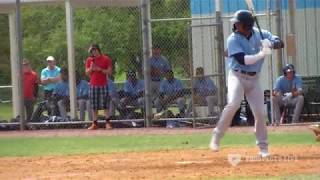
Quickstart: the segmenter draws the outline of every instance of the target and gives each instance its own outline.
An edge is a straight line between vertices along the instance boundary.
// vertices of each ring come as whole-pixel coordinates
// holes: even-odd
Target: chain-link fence
[[[223,4],[223,14],[216,14],[214,1],[203,2],[190,0],[150,0],[150,16],[148,20],[151,26],[151,57],[148,61],[150,68],[150,86],[153,94],[151,99],[152,121],[153,126],[177,127],[182,126],[205,127],[216,123],[226,100],[225,74],[226,68],[223,56],[224,43],[232,29],[229,19],[236,10],[246,8],[244,1],[235,5],[228,1]],[[91,43],[98,43],[103,53],[111,57],[113,64],[113,72],[109,79],[114,84],[109,84],[110,96],[110,115],[115,127],[142,127],[147,119],[145,115],[146,107],[144,76],[143,31],[140,1],[113,1],[95,0],[88,4],[72,4],[75,8],[73,12],[73,29],[75,57],[75,69],[82,80],[89,81],[89,77],[85,73],[85,63],[89,55],[88,50]],[[55,57],[57,67],[68,67],[68,49],[66,25],[66,13],[63,4],[54,4],[32,6],[22,6],[21,12],[23,37],[23,56],[29,60],[32,68],[40,78],[42,70],[48,66],[46,59],[49,55]],[[44,101],[43,93],[40,93],[35,103],[33,121],[39,123],[54,123],[59,122],[63,124],[71,123],[89,124],[92,116],[84,115],[78,112],[78,119],[69,118],[68,100],[63,103],[68,115],[60,118],[62,113],[57,100],[52,104]],[[0,43],[1,60],[0,71],[2,85],[10,85],[10,78],[7,78],[10,68],[9,23],[7,15],[1,15],[0,33],[5,38]],[[274,2],[266,1],[258,3],[259,21],[262,27],[273,32],[277,32],[277,13]],[[276,70],[277,63],[264,65],[262,80],[264,89],[270,89],[276,77],[271,77],[271,69]],[[310,15],[318,27],[316,16],[319,9],[315,7],[311,13],[305,6],[303,20],[308,20]],[[307,33],[313,30],[309,25],[305,31],[298,29],[297,34],[306,35],[305,40],[299,36],[301,42],[306,44],[308,37]],[[289,33],[289,25],[280,20],[286,28],[281,37]],[[284,7],[282,17],[288,19],[288,11]],[[287,51],[281,56],[286,57],[292,53]],[[300,62],[297,68],[306,69]],[[86,103],[80,107],[83,112],[86,108]],[[294,60],[291,56],[289,61],[281,60],[285,62],[293,62]],[[312,57],[318,57],[318,53],[312,53]],[[317,69],[311,67],[313,74]],[[287,42],[293,37],[288,35]],[[306,48],[298,53],[310,50]],[[101,119],[105,116],[100,111]],[[11,99],[0,97],[6,101]],[[39,91],[43,92],[42,85]],[[300,14],[295,15],[300,18]]]

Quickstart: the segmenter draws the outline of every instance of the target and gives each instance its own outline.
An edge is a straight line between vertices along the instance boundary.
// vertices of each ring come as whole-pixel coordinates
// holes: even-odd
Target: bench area
[[[302,76],[303,84],[303,88],[305,100],[304,103],[304,107],[300,116],[303,121],[303,122],[318,121],[320,120],[320,76]]]

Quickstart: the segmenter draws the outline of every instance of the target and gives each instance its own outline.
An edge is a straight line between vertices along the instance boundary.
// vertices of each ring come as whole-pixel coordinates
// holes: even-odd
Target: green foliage
[[[123,8],[109,7],[107,8],[89,8],[75,9],[74,14],[74,41],[75,49],[76,69],[83,74],[85,61],[88,56],[87,50],[90,44],[94,42],[99,44],[103,52],[111,56],[116,66],[115,69],[116,77],[119,76],[129,69],[135,69],[141,73],[142,69],[134,63],[136,58],[142,59],[142,45],[141,32],[140,11],[139,7],[135,8]],[[28,58],[31,62],[33,69],[39,73],[46,65],[46,57],[50,55],[54,56],[57,60],[57,66],[67,66],[66,18],[65,20],[65,10],[63,6],[24,6],[22,10],[23,48],[24,57]],[[153,23],[153,42],[162,46],[163,53],[169,60],[172,64],[178,77],[186,77],[187,75],[183,69],[188,69],[188,38],[186,28],[188,23],[184,21],[183,22],[161,23]],[[190,17],[189,0],[151,0],[151,10],[152,18],[161,18]],[[6,15],[1,15],[0,18],[0,84],[10,84],[10,61],[8,19]]]
[[[8,20],[8,16],[6,15],[1,15],[0,13],[0,85],[5,85],[10,84],[11,79],[10,68],[10,57],[9,38]]]
[[[0,151],[0,156],[28,156],[51,155],[79,154],[96,153],[124,152],[135,151],[153,151],[169,149],[207,149],[210,138],[210,134],[196,134],[192,135],[155,135],[157,136],[150,135],[140,136],[136,135],[128,136],[110,136],[88,137],[49,137],[41,138],[15,137],[6,138],[4,137],[0,138],[0,142],[1,146]],[[299,144],[312,144],[317,145],[311,133],[270,133],[270,143],[273,145],[287,146]],[[255,146],[255,138],[253,134],[243,133],[237,133],[235,134],[229,134],[222,140],[222,148],[229,146]]]

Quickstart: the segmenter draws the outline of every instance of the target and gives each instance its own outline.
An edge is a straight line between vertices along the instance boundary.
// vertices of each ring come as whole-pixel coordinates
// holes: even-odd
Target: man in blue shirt
[[[278,37],[263,29],[260,32],[257,28],[253,27],[255,21],[251,12],[246,10],[240,10],[236,12],[231,20],[233,33],[230,34],[227,40],[227,52],[230,70],[228,76],[227,87],[228,85],[228,101],[213,132],[209,146],[211,150],[215,151],[219,150],[220,141],[226,131],[230,125],[234,116],[240,105],[245,95],[248,102],[253,112],[255,120],[255,125],[256,141],[259,148],[260,149],[259,154],[261,157],[265,157],[269,156],[266,124],[264,114],[264,97],[263,92],[260,86],[260,81],[259,79],[261,70],[264,60],[264,58],[272,53],[270,48],[276,49],[283,48],[284,44]]]
[[[161,55],[161,51],[160,47],[156,46],[154,46],[152,50],[152,56],[149,60],[150,69],[151,75],[151,80],[150,84],[151,88],[151,94],[154,100],[155,99],[159,96],[159,93],[160,83],[163,78],[166,71],[171,70],[171,67],[167,58]]]
[[[275,84],[275,86],[272,99],[273,99],[273,104],[274,120],[273,124],[278,125],[280,121],[281,116],[280,115],[280,107],[285,106],[291,106],[295,107],[294,109],[294,113],[291,121],[295,123],[299,121],[300,114],[302,110],[304,102],[304,98],[302,88],[302,80],[300,76],[295,73],[294,66],[291,64],[287,64],[283,69],[283,75],[279,77],[278,78]]]
[[[187,113],[188,117],[191,113],[192,109],[192,104],[195,104],[203,106],[208,106],[208,116],[213,116],[214,114],[214,105],[217,105],[217,99],[215,95],[216,93],[216,87],[210,77],[205,77],[204,74],[204,70],[202,67],[198,67],[197,69],[196,67],[196,76],[195,80],[193,84],[193,88],[195,93],[194,98],[194,102],[189,101],[191,102],[188,103]]]
[[[124,91],[125,95],[120,101],[122,109],[126,109],[128,105],[131,106],[138,107],[142,109],[144,108],[144,84],[143,80],[141,80],[137,79],[136,74],[136,72],[129,70],[127,74],[127,79],[124,84]]]
[[[68,69],[62,67],[61,72],[61,80],[56,86],[53,92],[53,95],[57,102],[57,103],[59,110],[60,116],[63,118],[67,118],[67,107],[69,107],[69,94],[70,94],[69,90],[68,73]],[[89,84],[86,80],[81,80],[80,74],[76,71],[76,87],[77,101],[80,112],[80,116],[79,119],[83,121],[85,120],[85,113],[86,109],[88,112],[88,116],[89,120],[92,120],[92,113],[90,105],[90,102],[88,98],[89,96]]]
[[[52,93],[52,95],[57,103],[59,110],[60,116],[63,118],[67,118],[67,111],[66,106],[69,105],[69,92],[68,75],[68,71],[66,68],[62,68],[60,72],[61,73],[60,75],[61,81],[55,85],[55,87]]]
[[[159,112],[166,109],[169,104],[175,103],[179,106],[180,116],[184,117],[185,111],[185,100],[183,94],[183,90],[184,88],[181,81],[180,80],[175,78],[172,70],[168,70],[165,75],[166,79],[162,80],[160,86],[160,91],[159,89],[160,95],[158,99],[157,99],[155,103],[157,110],[157,112]]]
[[[41,71],[41,77],[40,79],[42,84],[44,88],[44,96],[45,100],[49,98],[52,94],[53,90],[54,90],[56,85],[60,80],[60,69],[57,65],[56,67],[56,61],[54,57],[52,56],[48,56],[46,60],[48,66]]]
[[[93,120],[93,116],[92,114],[91,107],[89,99],[89,82],[85,80],[82,80],[81,75],[76,70],[76,82],[77,100],[78,106],[80,113],[79,119],[82,121],[86,120],[85,119],[85,113],[86,109],[88,113],[88,118],[91,122]]]
[[[109,111],[111,119],[113,119],[115,116],[115,111],[116,109],[120,110],[121,106],[120,108],[120,101],[119,96],[116,85],[114,84],[113,79],[114,78],[109,77],[108,80],[107,84],[108,88],[108,93],[110,98],[110,102]]]

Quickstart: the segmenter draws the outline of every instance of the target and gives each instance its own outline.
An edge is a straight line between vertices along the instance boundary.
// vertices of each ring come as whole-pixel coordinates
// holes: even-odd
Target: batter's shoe
[[[216,137],[216,135],[217,134],[213,133],[209,146],[209,147],[212,151],[217,152],[219,151],[219,142]]]
[[[259,150],[261,151],[257,154],[263,158],[269,157],[270,156],[270,152],[269,154],[268,150]]]
[[[95,120],[88,129],[89,130],[97,130],[99,127],[98,128],[98,124]]]

